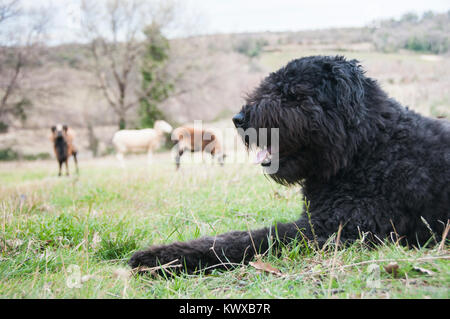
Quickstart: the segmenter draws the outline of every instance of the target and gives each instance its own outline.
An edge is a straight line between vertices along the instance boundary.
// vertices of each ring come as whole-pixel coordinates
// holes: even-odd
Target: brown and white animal
[[[61,176],[62,170],[62,164],[65,163],[66,171],[66,175],[69,175],[68,160],[70,156],[73,156],[76,168],[76,172],[78,173],[77,152],[74,142],[75,132],[70,128],[66,125],[58,124],[51,127],[51,140],[54,146],[54,150],[59,166],[59,172],[58,176]]]
[[[225,156],[220,139],[211,129],[194,129],[193,127],[183,126],[175,129],[172,134],[172,139],[176,144],[176,151],[175,160],[177,170],[180,166],[180,159],[185,151],[196,152],[203,152],[211,154],[213,158],[217,156],[218,163],[223,167]]]
[[[159,147],[163,139],[165,133],[172,133],[172,126],[165,121],[159,120],[155,122],[154,128],[150,128],[137,130],[121,130],[116,132],[113,137],[112,141],[116,151],[116,156],[124,168],[124,154],[130,152],[135,152],[146,151],[148,155],[148,162],[151,163],[152,155],[153,151]]]

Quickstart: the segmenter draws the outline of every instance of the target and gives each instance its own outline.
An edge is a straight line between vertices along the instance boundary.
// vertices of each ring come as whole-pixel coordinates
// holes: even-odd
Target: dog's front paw
[[[159,273],[164,270],[170,272],[172,272],[177,269],[181,267],[181,264],[178,256],[171,254],[169,247],[161,246],[153,246],[146,250],[138,251],[132,255],[128,263],[130,267],[140,272],[144,272]]]

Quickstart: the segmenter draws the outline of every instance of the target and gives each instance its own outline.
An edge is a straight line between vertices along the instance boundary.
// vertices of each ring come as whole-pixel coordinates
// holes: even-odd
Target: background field
[[[0,297],[6,298],[279,298],[449,298],[450,270],[448,246],[425,249],[408,249],[389,243],[376,250],[369,250],[362,244],[356,244],[348,249],[335,252],[333,246],[320,252],[298,243],[285,248],[278,259],[268,251],[262,260],[280,271],[283,276],[259,271],[251,266],[243,266],[226,273],[215,272],[211,275],[182,276],[170,279],[147,276],[129,276],[126,262],[134,251],[149,245],[197,238],[201,236],[218,234],[232,229],[245,230],[269,225],[276,221],[286,222],[298,218],[302,198],[300,188],[283,188],[263,176],[259,168],[252,165],[227,163],[223,168],[210,164],[208,158],[205,165],[184,163],[180,171],[176,173],[168,153],[156,154],[154,165],[146,166],[145,156],[129,157],[127,170],[121,170],[113,157],[82,161],[80,176],[57,178],[54,161],[12,163],[0,165],[0,228],[2,235],[0,239]],[[395,260],[399,267],[396,275],[386,272],[384,267]],[[378,279],[380,284],[375,288],[369,283]]]
[[[209,57],[212,61],[209,69],[197,71],[190,75],[196,81],[200,81],[198,77],[202,79],[212,77],[204,86],[192,88],[177,98],[170,98],[160,106],[174,126],[198,120],[206,121],[212,125],[222,127],[225,121],[230,128],[232,114],[240,109],[244,102],[244,95],[249,92],[268,74],[295,58],[311,55],[340,55],[358,59],[367,71],[367,75],[376,79],[389,94],[401,103],[426,116],[439,117],[450,117],[450,57],[415,53],[407,51],[399,53],[382,53],[369,50],[363,46],[355,46],[354,50],[307,45],[277,46],[277,50],[264,52],[257,58],[248,60],[236,53],[224,55],[216,53]],[[84,115],[86,110],[90,113],[94,121],[93,132],[94,138],[98,140],[97,155],[105,155],[111,153],[112,149],[111,139],[117,127],[101,96],[97,96],[88,90],[82,88],[54,96],[51,102],[36,105],[31,111],[30,117],[25,124],[0,135],[0,151],[10,149],[17,153],[20,158],[42,156],[53,157],[53,150],[49,138],[49,126],[59,122],[67,123],[76,130],[80,158],[89,158],[93,157],[91,142]],[[77,76],[70,69],[64,76]],[[68,82],[78,85],[76,79],[69,79]],[[249,70],[251,64],[256,70]],[[222,59],[216,55],[227,56]],[[130,111],[130,119],[134,113]],[[79,96],[84,96],[82,102]]]

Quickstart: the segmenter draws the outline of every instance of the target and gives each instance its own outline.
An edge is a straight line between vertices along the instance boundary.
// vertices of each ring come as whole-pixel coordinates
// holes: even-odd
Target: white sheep
[[[112,142],[116,151],[116,156],[122,167],[125,167],[124,162],[124,154],[130,152],[134,152],[147,151],[148,164],[152,162],[152,154],[160,145],[163,139],[164,133],[172,133],[172,126],[165,121],[159,120],[155,122],[154,128],[135,130],[121,130],[116,132],[113,137]]]

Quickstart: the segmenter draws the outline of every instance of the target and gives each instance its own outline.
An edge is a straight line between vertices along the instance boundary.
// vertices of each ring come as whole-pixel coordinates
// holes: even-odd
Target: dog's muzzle
[[[236,128],[243,128],[245,121],[245,114],[244,116],[243,112],[239,112],[241,113],[237,113],[232,119],[233,122]]]

